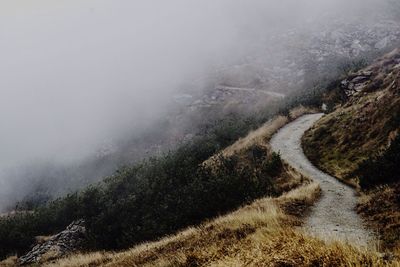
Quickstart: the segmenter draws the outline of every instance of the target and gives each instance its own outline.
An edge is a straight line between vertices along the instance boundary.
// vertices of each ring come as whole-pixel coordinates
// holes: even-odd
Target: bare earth
[[[355,191],[350,187],[340,182],[333,177],[317,169],[306,157],[303,152],[301,145],[301,138],[306,130],[307,130],[324,114],[312,114],[303,116],[281,129],[271,140],[272,149],[276,152],[280,152],[282,159],[305,175],[320,183],[322,192],[322,196],[319,201],[315,204],[310,214],[306,219],[304,226],[305,231],[324,240],[339,240],[351,243],[355,245],[366,247],[372,247],[374,244],[374,234],[365,228],[362,220],[354,210],[357,202]]]

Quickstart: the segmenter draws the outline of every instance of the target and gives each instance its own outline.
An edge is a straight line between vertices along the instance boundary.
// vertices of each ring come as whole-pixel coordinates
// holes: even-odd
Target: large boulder
[[[20,265],[37,264],[47,261],[63,257],[72,252],[77,250],[77,249],[81,248],[86,236],[86,229],[84,225],[86,223],[82,220],[78,220],[73,222],[63,231],[53,236],[46,241],[33,247],[31,251],[24,255],[20,257],[18,261]]]

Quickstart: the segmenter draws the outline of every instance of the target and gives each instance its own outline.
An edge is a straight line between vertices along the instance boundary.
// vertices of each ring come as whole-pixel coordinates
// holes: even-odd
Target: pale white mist
[[[251,54],[268,49],[257,44],[269,34],[282,32],[305,23],[324,22],[325,17],[343,16],[350,19],[383,9],[383,1],[373,0],[175,0],[34,0],[2,0],[0,6],[0,174],[4,169],[39,160],[76,161],[90,154],[105,140],[140,130],[151,122],[163,115],[174,93],[181,84],[209,72],[212,67],[227,65]],[[18,187],[6,179],[7,174],[0,175],[0,203],[6,203],[11,191]]]

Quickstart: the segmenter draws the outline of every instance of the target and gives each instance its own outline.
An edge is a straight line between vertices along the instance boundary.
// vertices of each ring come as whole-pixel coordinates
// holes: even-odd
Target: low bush
[[[370,189],[379,185],[400,182],[400,168],[399,170],[400,162],[400,135],[398,135],[392,142],[389,148],[382,154],[378,156],[372,157],[361,164],[357,172],[360,179],[360,186],[364,189]]]
[[[243,133],[244,123],[237,119],[237,123],[230,121],[217,125],[212,129],[207,130],[204,136],[182,146],[175,150],[157,158],[151,158],[139,164],[119,170],[116,174],[106,179],[100,184],[91,186],[80,192],[53,201],[32,211],[18,214],[0,220],[0,254],[2,258],[16,253],[21,254],[27,251],[34,242],[34,236],[53,234],[61,230],[73,220],[84,218],[87,224],[88,236],[87,249],[121,249],[129,247],[136,243],[157,238],[172,233],[184,227],[202,222],[203,220],[229,211],[243,204],[267,194],[273,194],[272,177],[281,173],[280,155],[274,154],[269,158],[265,155],[256,162],[261,166],[259,171],[255,171],[249,167],[242,167],[235,156],[220,159],[221,167],[216,170],[211,170],[201,164],[222,148],[237,139]]]

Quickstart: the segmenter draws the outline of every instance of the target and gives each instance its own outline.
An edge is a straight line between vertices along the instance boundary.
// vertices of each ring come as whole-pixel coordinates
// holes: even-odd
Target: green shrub
[[[299,105],[318,107],[322,104],[322,98],[325,86],[320,85],[311,90],[292,94],[282,101],[271,103],[262,112],[245,117],[232,114],[221,120],[202,125],[197,138],[189,143],[183,144],[174,151],[159,157],[146,160],[139,164],[121,169],[98,185],[93,185],[78,193],[71,194],[36,208],[31,212],[0,219],[0,258],[15,254],[21,254],[27,251],[34,242],[34,236],[53,234],[63,229],[74,220],[84,218],[87,224],[88,236],[87,249],[120,249],[129,247],[139,242],[155,239],[174,232],[182,228],[229,211],[247,202],[265,195],[276,195],[273,184],[273,178],[278,176],[283,168],[279,154],[273,154],[269,157],[256,147],[253,152],[253,164],[242,166],[236,157],[221,158],[222,166],[215,172],[200,166],[203,162],[218,151],[244,136],[251,130],[256,128],[276,114],[289,114],[290,109]]]
[[[187,226],[199,223],[205,219],[219,215],[266,194],[274,194],[269,171],[278,175],[280,156],[275,154],[269,159],[263,157],[254,162],[264,166],[262,175],[249,167],[240,167],[236,157],[221,158],[222,166],[217,172],[202,167],[201,163],[225,146],[229,145],[246,132],[253,124],[249,120],[236,117],[215,125],[204,132],[203,137],[182,145],[174,151],[157,158],[152,158],[128,168],[123,168],[100,184],[91,186],[80,192],[58,199],[36,209],[32,212],[0,219],[0,254],[2,258],[15,253],[21,254],[27,251],[34,242],[34,236],[53,234],[65,228],[71,221],[81,218],[86,220],[88,234],[87,249],[121,249],[129,247],[136,243],[158,238]]]
[[[363,162],[360,166],[356,173],[360,178],[360,186],[364,189],[369,189],[379,185],[400,182],[400,168],[399,170],[400,162],[400,135],[398,135],[392,143],[390,147],[381,155],[373,157]]]

